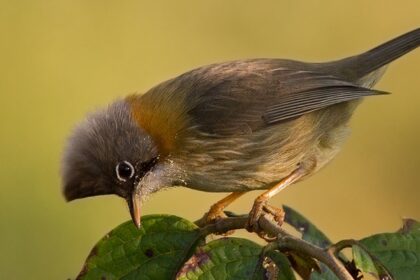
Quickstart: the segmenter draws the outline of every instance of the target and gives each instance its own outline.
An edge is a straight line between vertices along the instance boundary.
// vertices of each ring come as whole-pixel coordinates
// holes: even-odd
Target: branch
[[[262,215],[259,220],[259,232],[255,232],[261,236],[264,232],[265,233],[271,236],[277,236],[276,240],[267,245],[271,249],[278,249],[281,251],[290,251],[290,250],[302,253],[311,257],[323,263],[341,280],[354,280],[354,279],[344,266],[334,254],[334,250],[324,249],[309,243],[288,233],[280,227],[277,223],[273,221],[269,215]],[[213,234],[221,234],[238,229],[246,229],[248,220],[248,215],[244,216],[239,216],[222,218],[211,224],[205,225],[203,218],[196,222],[197,225],[201,226],[201,230],[204,235]]]

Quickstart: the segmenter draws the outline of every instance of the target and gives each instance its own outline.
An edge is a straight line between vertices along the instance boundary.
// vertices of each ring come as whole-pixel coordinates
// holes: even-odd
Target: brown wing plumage
[[[202,132],[219,135],[227,135],[249,133],[286,120],[339,103],[382,93],[382,92],[365,88],[320,71],[319,65],[309,64],[286,60],[278,60],[260,59],[256,60],[238,61],[208,66],[191,71],[173,80],[177,84],[178,88],[186,93],[186,99],[190,101],[188,113],[193,124],[198,126]]]
[[[381,75],[381,68],[406,53],[418,47],[420,43],[420,27],[389,41],[367,52],[340,60],[324,63],[305,63],[291,60],[273,59],[263,59],[243,60],[205,66],[191,71],[159,85],[140,98],[152,104],[147,110],[151,112],[150,117],[143,120],[151,131],[158,130],[154,124],[153,116],[165,116],[164,121],[158,124],[168,131],[168,136],[175,136],[187,127],[196,126],[203,132],[219,135],[230,135],[240,133],[247,133],[336,104],[372,95],[384,93],[359,86],[361,85],[372,86]],[[172,111],[172,104],[176,105]]]

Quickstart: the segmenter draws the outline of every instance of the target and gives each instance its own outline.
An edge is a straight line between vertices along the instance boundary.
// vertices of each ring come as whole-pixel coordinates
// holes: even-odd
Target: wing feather
[[[330,106],[339,103],[353,100],[373,95],[386,94],[386,92],[354,86],[329,86],[325,87],[296,93],[283,97],[281,103],[274,105],[268,107],[262,116],[267,124],[272,124],[292,118]]]
[[[250,133],[289,119],[339,103],[357,99],[372,95],[383,94],[384,92],[364,88],[324,71],[320,65],[287,60],[271,59],[258,59],[254,60],[245,60],[211,65],[196,69],[182,75],[170,82],[170,87],[183,92],[188,105],[187,112],[193,125],[197,127],[203,132],[218,135],[230,135],[246,133]]]

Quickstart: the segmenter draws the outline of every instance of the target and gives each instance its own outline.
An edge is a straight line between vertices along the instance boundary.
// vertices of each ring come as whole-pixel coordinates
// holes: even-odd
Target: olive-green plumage
[[[101,113],[92,116],[77,130],[69,144],[64,161],[64,193],[69,200],[86,196],[115,193],[125,197],[133,209],[132,195],[142,198],[162,188],[179,185],[211,192],[239,192],[257,189],[269,189],[299,168],[301,175],[296,181],[312,175],[336,155],[348,133],[347,124],[354,110],[363,97],[385,93],[372,88],[382,75],[387,64],[420,45],[420,29],[416,29],[360,55],[325,63],[309,63],[279,59],[255,59],[235,61],[205,66],[188,72],[156,86],[143,95],[130,96],[111,105]],[[103,145],[109,148],[105,151],[84,153],[91,145]],[[122,167],[127,167],[127,178],[121,180]],[[124,129],[108,131],[106,126],[119,126]],[[129,166],[120,167],[122,162],[128,162]],[[131,167],[134,173],[128,172]]]

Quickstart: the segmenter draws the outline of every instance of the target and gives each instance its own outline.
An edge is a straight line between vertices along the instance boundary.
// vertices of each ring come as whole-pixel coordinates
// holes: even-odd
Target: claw
[[[271,205],[266,204],[263,208],[264,210],[265,211],[273,216],[274,220],[277,222],[278,226],[282,226],[283,222],[284,224],[285,214],[283,208],[279,208]]]
[[[229,195],[211,206],[209,210],[197,223],[200,226],[204,226],[208,224],[215,223],[219,220],[227,217],[223,210],[231,203],[244,194],[246,192],[234,192]],[[228,232],[222,234],[224,235],[229,235],[233,233],[235,231],[230,231]]]
[[[250,211],[248,224],[246,229],[251,232],[259,232],[258,227],[258,221],[260,217],[264,211],[269,214],[273,215],[277,223],[280,225],[283,223],[284,218],[284,214],[283,210],[272,206],[267,205],[267,201],[283,189],[291,184],[300,178],[304,175],[304,170],[300,167],[294,171],[271,188],[256,198],[253,205],[252,210]]]
[[[258,225],[258,221],[261,216],[263,213],[263,209],[266,203],[266,200],[262,199],[260,197],[256,199],[251,210],[249,214],[249,218],[247,226],[247,230],[250,232],[258,232],[259,227]]]
[[[210,209],[205,215],[205,220],[207,225],[208,224],[214,223],[223,218],[225,218],[227,217],[223,210],[218,207],[214,207],[216,206],[214,204]]]
[[[218,208],[211,207],[209,211],[209,212],[206,213],[202,219],[204,219],[205,223],[205,225],[215,223],[217,223],[220,219],[228,217],[227,216],[224,212],[224,211]],[[222,233],[221,232],[217,233],[223,236],[233,235],[234,231],[235,230],[232,230]]]
[[[272,206],[263,201],[260,200],[255,202],[251,211],[249,215],[248,225],[247,226],[247,230],[251,232],[256,232],[262,238],[267,240],[268,238],[266,234],[260,231],[258,225],[258,221],[261,216],[265,214],[271,214],[274,219],[280,227],[284,223],[285,213],[283,209]]]

